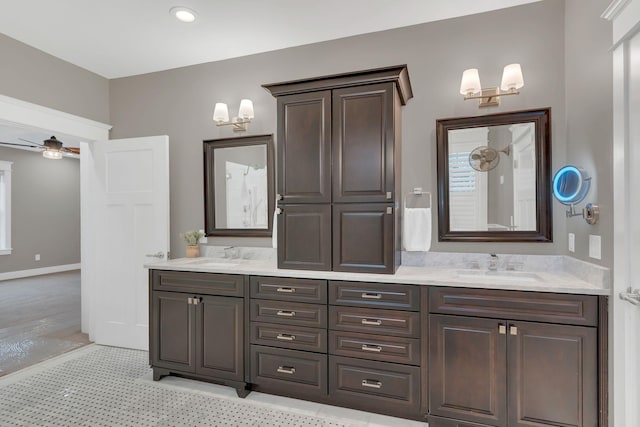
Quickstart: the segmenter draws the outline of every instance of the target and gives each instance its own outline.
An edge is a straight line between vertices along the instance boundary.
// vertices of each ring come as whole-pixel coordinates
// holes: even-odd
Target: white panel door
[[[93,144],[92,150],[95,173],[91,187],[93,192],[91,212],[95,214],[93,235],[94,297],[94,341],[100,344],[144,350],[148,350],[148,272],[142,265],[154,260],[165,259],[169,248],[169,169],[167,136],[157,136],[97,142]],[[161,258],[153,258],[148,255],[161,254]]]
[[[614,192],[614,282],[612,304],[612,327],[610,331],[613,342],[613,395],[609,396],[613,411],[613,426],[640,426],[640,306],[619,297],[631,287],[633,294],[640,291],[640,223],[638,216],[640,209],[640,38],[638,27],[640,23],[640,0],[633,0],[629,2],[613,2],[626,8],[614,16],[614,42],[619,42],[613,54],[614,70],[614,135],[613,158]],[[617,35],[622,35],[620,28],[631,29],[619,41]]]

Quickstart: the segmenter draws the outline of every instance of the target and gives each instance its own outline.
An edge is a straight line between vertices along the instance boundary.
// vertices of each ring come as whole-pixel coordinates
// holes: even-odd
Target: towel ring
[[[421,187],[416,187],[410,192],[406,194],[404,202],[404,208],[432,208],[432,197],[430,192],[424,192]],[[421,206],[421,204],[425,204],[427,201],[426,195],[428,195],[428,206]]]

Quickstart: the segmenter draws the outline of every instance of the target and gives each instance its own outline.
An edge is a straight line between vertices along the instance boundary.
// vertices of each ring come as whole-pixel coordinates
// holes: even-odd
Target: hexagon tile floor
[[[92,345],[0,378],[0,426],[222,426],[327,426],[371,427],[376,426],[426,426],[426,424],[292,399],[283,398],[254,392],[245,399],[236,398],[234,389],[167,376],[159,382],[152,382],[147,352]]]

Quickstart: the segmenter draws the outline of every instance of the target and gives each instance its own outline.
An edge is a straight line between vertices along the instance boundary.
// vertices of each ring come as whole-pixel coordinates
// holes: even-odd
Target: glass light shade
[[[463,72],[460,89],[460,93],[463,95],[470,95],[475,94],[481,92],[481,86],[479,76],[478,69],[468,69]]]
[[[52,159],[56,160],[58,159],[62,159],[62,153],[61,151],[45,149],[43,152],[43,157],[47,158],[48,159]]]
[[[254,118],[254,113],[253,104],[251,100],[247,99],[242,99],[240,103],[240,105],[238,115],[241,119],[250,119]]]
[[[213,116],[213,120],[217,122],[228,122],[229,120],[228,106],[224,103],[216,103],[215,106]]]
[[[520,64],[510,64],[504,67],[501,85],[501,90],[506,91],[511,91],[516,90],[524,86],[524,82],[521,68]]]

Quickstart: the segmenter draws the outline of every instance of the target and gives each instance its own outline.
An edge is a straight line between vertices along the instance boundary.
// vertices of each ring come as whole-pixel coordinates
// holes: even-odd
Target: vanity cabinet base
[[[153,367],[153,380],[158,381],[165,376],[172,375],[180,377],[227,386],[234,388],[239,398],[244,398],[251,392],[251,388],[250,384],[243,382],[216,379],[212,378],[204,377],[200,375],[196,376],[188,373],[183,373],[179,371],[173,371],[157,367]]]

